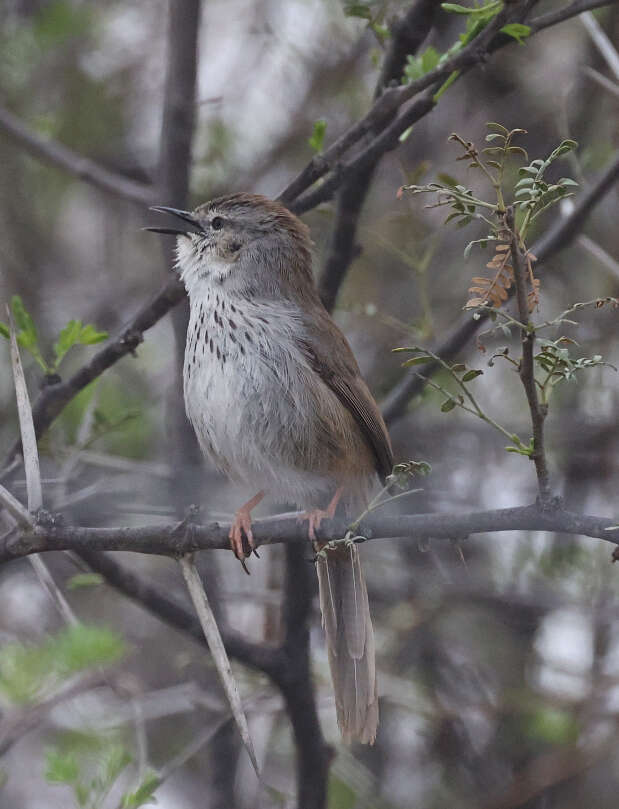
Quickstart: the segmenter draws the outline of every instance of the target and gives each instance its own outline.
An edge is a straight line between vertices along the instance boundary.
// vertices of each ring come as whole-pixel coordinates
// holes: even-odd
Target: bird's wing
[[[376,470],[382,481],[392,472],[393,462],[392,448],[386,426],[377,405],[361,375],[352,351],[346,339],[323,307],[312,307],[311,314],[305,321],[305,332],[300,338],[300,344],[311,368],[333,392],[353,416],[360,430],[374,454]]]

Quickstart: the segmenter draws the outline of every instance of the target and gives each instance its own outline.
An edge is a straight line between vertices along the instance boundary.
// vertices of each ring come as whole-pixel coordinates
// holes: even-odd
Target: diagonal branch
[[[354,172],[348,181],[343,183],[338,196],[335,220],[328,254],[318,284],[320,297],[328,311],[332,311],[336,298],[349,266],[355,256],[355,242],[359,217],[374,175],[375,170],[382,155],[380,155],[364,169]],[[416,0],[405,14],[392,24],[390,43],[375,91],[375,98],[379,97],[392,81],[399,82],[403,74],[407,56],[415,54],[431,30],[439,6],[432,0]]]
[[[92,160],[51,139],[40,136],[24,124],[20,119],[5,108],[0,105],[0,129],[13,141],[39,160],[62,170],[106,192],[140,205],[147,205],[153,202],[153,192],[151,187],[104,168]]]

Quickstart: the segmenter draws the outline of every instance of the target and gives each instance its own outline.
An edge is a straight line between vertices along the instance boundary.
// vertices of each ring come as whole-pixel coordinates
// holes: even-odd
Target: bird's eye
[[[212,229],[217,230],[219,230],[223,228],[224,222],[223,218],[219,216],[217,216],[212,219],[211,224]]]

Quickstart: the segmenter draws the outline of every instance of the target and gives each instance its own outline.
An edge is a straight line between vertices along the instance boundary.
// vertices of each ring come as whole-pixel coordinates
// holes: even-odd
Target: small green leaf
[[[531,27],[520,23],[510,23],[500,28],[501,32],[515,39],[519,44],[523,45],[525,44],[524,40],[531,34]]]
[[[409,359],[402,363],[402,367],[410,367],[415,365],[424,364],[432,361],[432,358],[426,355],[419,356]]]
[[[318,153],[318,152],[322,151],[327,125],[326,121],[323,119],[319,119],[314,122],[312,136],[308,139],[308,143],[312,150]]]
[[[452,398],[449,398],[444,401],[441,406],[440,410],[445,413],[450,411],[454,409],[456,405],[456,401]]]
[[[441,3],[441,8],[445,11],[449,13],[454,13],[468,15],[474,13],[475,9],[474,9],[454,3],[445,2]]]
[[[462,377],[462,382],[466,382],[470,381],[483,374],[482,370],[471,369],[465,373]]]
[[[430,46],[421,54],[421,66],[424,74],[425,74],[436,68],[441,57],[441,55],[434,47]]]
[[[83,325],[80,320],[70,320],[60,332],[57,340],[53,347],[54,353],[56,360],[56,365],[58,365],[69,349],[78,342]]]
[[[66,582],[67,590],[74,590],[86,587],[96,586],[101,584],[104,582],[104,578],[98,573],[81,573],[73,576]]]
[[[0,323],[0,335],[1,335],[7,339],[10,339],[10,332],[9,328],[5,323],[1,322]]]
[[[135,791],[124,795],[122,803],[122,809],[138,809],[148,803],[158,803],[153,794],[160,784],[160,778],[154,773],[147,773],[141,783]]]
[[[93,324],[88,324],[82,328],[79,334],[79,342],[84,345],[90,345],[100,343],[108,338],[108,332],[102,331],[97,331]]]

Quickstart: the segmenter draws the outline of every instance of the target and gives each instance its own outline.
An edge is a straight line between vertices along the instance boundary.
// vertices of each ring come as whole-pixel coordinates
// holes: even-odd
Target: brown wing
[[[349,344],[326,311],[321,307],[311,307],[311,321],[306,321],[306,334],[301,340],[301,346],[312,368],[352,414],[360,430],[374,454],[376,470],[382,482],[392,472],[393,462],[392,448],[386,426],[376,403],[363,379]]]

